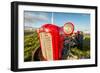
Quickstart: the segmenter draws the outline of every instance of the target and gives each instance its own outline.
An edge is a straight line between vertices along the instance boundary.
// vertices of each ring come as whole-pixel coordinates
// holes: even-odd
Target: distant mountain
[[[38,28],[28,26],[24,26],[24,30],[34,31]]]
[[[84,35],[90,35],[90,33],[84,32]]]

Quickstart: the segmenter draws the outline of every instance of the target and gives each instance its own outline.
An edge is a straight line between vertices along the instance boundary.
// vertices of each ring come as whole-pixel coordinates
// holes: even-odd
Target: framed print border
[[[77,5],[73,5],[61,4],[57,4],[43,3],[28,2],[23,2],[13,1],[15,2],[11,2],[11,70],[14,71],[25,71],[38,70],[42,70],[57,69],[72,68],[88,67],[92,67],[97,66],[97,56],[98,58],[97,53],[97,32],[98,34],[97,29],[97,15],[98,17],[97,12],[97,6],[89,6]],[[79,65],[73,65],[65,66],[67,65],[63,66],[57,66],[43,67],[37,67],[35,68],[36,67],[32,68],[19,68],[18,64],[19,66],[19,62],[18,53],[19,55],[18,48],[19,47],[18,42],[19,40],[18,39],[19,33],[18,35],[19,30],[19,26],[18,21],[19,23],[18,19],[19,17],[18,10],[19,12],[19,7],[20,5],[33,6],[43,6],[54,7],[69,8],[76,8],[81,9],[79,8],[86,9],[93,9],[95,12],[95,31],[94,29],[95,33],[95,64],[91,64]]]

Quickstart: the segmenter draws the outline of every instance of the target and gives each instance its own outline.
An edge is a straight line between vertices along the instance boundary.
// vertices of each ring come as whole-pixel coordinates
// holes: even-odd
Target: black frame
[[[95,6],[89,6],[75,5],[70,5],[60,4],[56,4],[42,3],[28,2],[20,2],[14,1],[16,2],[11,2],[11,70],[14,71],[26,71],[37,70],[41,70],[56,69],[60,69],[69,68],[73,68],[88,67],[92,67],[97,66],[97,7]],[[59,66],[47,67],[33,68],[27,68],[19,69],[18,66],[18,6],[21,5],[29,5],[44,6],[59,7],[63,7],[67,8],[65,7],[74,8],[79,8],[94,9],[95,11],[95,17],[96,15],[95,20],[95,64],[84,65],[80,65],[68,66]]]

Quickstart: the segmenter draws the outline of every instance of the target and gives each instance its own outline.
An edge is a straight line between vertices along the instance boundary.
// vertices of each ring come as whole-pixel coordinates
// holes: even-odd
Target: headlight
[[[65,23],[63,29],[64,33],[68,35],[72,34],[74,30],[74,25],[72,23],[68,22],[69,23]]]

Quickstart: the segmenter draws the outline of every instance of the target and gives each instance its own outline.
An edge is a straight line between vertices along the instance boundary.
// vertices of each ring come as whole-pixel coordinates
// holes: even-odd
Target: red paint
[[[52,36],[52,44],[53,50],[52,48],[53,54],[53,60],[58,60],[59,58],[59,52],[58,52],[60,48],[59,48],[58,44],[59,45],[60,36],[59,38],[60,35],[59,34],[59,29],[61,29],[57,26],[53,24],[46,24],[42,26],[42,28],[50,30],[48,31]],[[44,32],[46,32],[45,29]]]
[[[64,38],[67,34],[67,36],[72,34],[74,30],[74,25],[73,24],[69,22],[73,27],[72,32],[69,34],[68,34],[63,31],[63,27],[60,27],[56,25],[52,24],[45,24],[37,31],[38,33],[39,39],[40,41],[40,37],[39,33],[44,32],[50,33],[52,37],[52,45],[53,49],[52,47],[53,55],[53,60],[57,60],[61,59],[62,56],[61,53],[62,55],[63,43]],[[41,40],[40,42],[40,46],[43,46],[41,44]],[[47,60],[49,59],[44,59]],[[65,25],[64,24],[64,26],[65,26]]]

